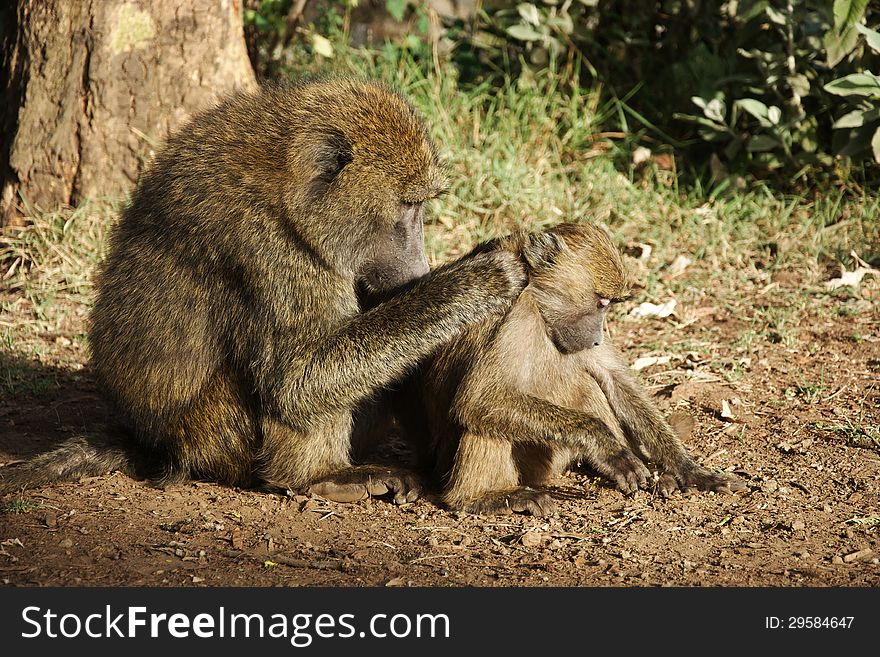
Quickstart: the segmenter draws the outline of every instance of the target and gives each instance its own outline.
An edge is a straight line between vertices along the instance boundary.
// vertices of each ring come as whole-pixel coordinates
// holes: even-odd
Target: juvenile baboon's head
[[[628,292],[628,278],[620,254],[606,233],[595,226],[584,224],[562,224],[542,233],[529,234],[525,239],[523,254],[529,266],[530,283],[528,287],[536,300],[549,337],[560,352],[569,354],[600,345],[603,340],[603,326],[606,313],[611,304],[622,299]]]

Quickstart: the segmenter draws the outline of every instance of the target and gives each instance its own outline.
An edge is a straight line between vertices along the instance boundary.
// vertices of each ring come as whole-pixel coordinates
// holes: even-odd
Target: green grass
[[[848,444],[858,447],[880,449],[880,425],[861,424],[852,420],[845,420],[833,424],[824,422],[817,422],[814,426],[820,430],[834,433],[845,439]]]
[[[102,256],[107,232],[115,217],[120,201],[114,204],[103,202],[85,202],[75,209],[64,209],[52,212],[34,212],[25,227],[6,230],[0,234],[0,292],[17,292],[15,301],[7,302],[0,295],[0,327],[5,326],[4,318],[11,317],[24,321],[33,320],[42,331],[53,331],[63,322],[70,307],[59,300],[72,298],[88,302],[91,296],[94,268]],[[4,331],[0,336],[2,343],[7,344],[14,339],[13,331]]]
[[[56,508],[42,503],[35,502],[21,495],[16,496],[0,505],[0,514],[21,514],[36,510],[40,510],[50,508]]]
[[[706,288],[718,295],[712,302],[731,308],[731,314],[742,315],[740,287],[765,284],[773,271],[795,269],[805,289],[822,281],[826,262],[839,260],[850,266],[849,251],[871,260],[880,252],[880,194],[833,188],[799,196],[780,195],[758,181],[741,190],[679,185],[674,175],[651,164],[639,170],[621,164],[634,136],[610,139],[601,130],[612,108],[599,89],[578,88],[571,68],[523,77],[500,88],[486,85],[464,88],[458,85],[454,67],[438,63],[419,63],[398,50],[371,51],[345,48],[337,43],[337,55],[322,72],[382,79],[403,91],[425,116],[448,169],[451,186],[448,194],[432,202],[425,238],[430,261],[435,265],[463,253],[476,242],[522,227],[537,229],[565,220],[599,222],[609,227],[621,245],[645,242],[653,247],[639,295],[644,298],[678,295],[685,302],[699,302]],[[0,286],[19,293],[27,307],[13,309],[12,314],[29,315],[48,331],[61,322],[59,298],[73,296],[89,303],[94,266],[101,256],[106,232],[122,200],[114,204],[84,203],[79,209],[35,214],[27,228],[7,233],[0,241]],[[791,347],[798,339],[796,309],[777,303],[770,293],[767,308],[746,311],[751,324],[739,337],[738,345],[748,349],[757,335]],[[681,253],[695,260],[689,271],[671,281],[664,279],[663,270]],[[6,344],[10,335],[0,334]]]

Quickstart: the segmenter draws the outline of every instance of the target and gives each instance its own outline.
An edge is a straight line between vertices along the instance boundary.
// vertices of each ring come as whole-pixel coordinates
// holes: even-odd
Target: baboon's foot
[[[745,483],[732,475],[715,473],[694,463],[689,463],[674,472],[667,471],[660,474],[655,484],[656,491],[665,499],[678,490],[694,489],[724,493],[733,493],[747,489]]]
[[[380,466],[355,466],[330,475],[310,486],[307,492],[316,494],[332,501],[348,503],[392,493],[395,504],[409,503],[417,499],[422,489],[417,476],[405,470]]]
[[[621,492],[628,495],[640,489],[646,489],[651,481],[651,473],[643,461],[630,450],[625,449],[610,457],[606,457],[596,464],[597,469],[610,478]]]
[[[523,513],[538,516],[550,515],[556,511],[556,504],[552,497],[546,492],[528,487],[520,487],[515,489],[489,493],[475,500],[461,504],[452,505],[454,509],[477,515],[495,515],[515,513]]]

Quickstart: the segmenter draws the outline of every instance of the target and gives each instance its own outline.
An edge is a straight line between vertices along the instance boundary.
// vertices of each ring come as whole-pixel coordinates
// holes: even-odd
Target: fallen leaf
[[[721,418],[732,421],[736,418],[735,417],[732,412],[729,404],[727,400],[722,399],[721,402],[722,409],[721,412]]]
[[[692,259],[684,255],[680,254],[676,258],[669,266],[667,272],[672,277],[680,276],[693,261]]]
[[[643,164],[651,159],[652,153],[650,149],[643,146],[640,146],[634,150],[632,156],[632,160],[633,166],[637,167],[642,164]]]
[[[671,356],[650,356],[637,358],[631,367],[634,371],[639,371],[653,365],[660,365],[669,363],[671,359]]]
[[[636,307],[630,312],[630,316],[638,318],[653,317],[664,318],[672,315],[675,310],[677,303],[675,299],[671,299],[660,305],[654,304],[649,302],[645,302]]]
[[[831,279],[825,283],[826,290],[834,290],[840,287],[847,286],[857,287],[861,282],[862,278],[867,274],[876,275],[880,274],[879,270],[863,267],[859,267],[852,271],[848,271],[844,270],[839,278]]]
[[[399,587],[407,585],[406,580],[402,577],[395,577],[388,581],[385,585],[387,587]]]

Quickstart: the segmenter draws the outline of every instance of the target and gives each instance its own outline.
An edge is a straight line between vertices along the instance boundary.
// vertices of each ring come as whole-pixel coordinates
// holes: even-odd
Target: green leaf
[[[523,41],[536,41],[542,39],[542,34],[527,25],[517,24],[518,25],[513,25],[507,28],[507,33],[514,38]]]
[[[803,98],[809,94],[810,90],[810,83],[808,78],[802,74],[797,74],[787,77],[786,79],[792,91],[796,93]]]
[[[855,49],[858,42],[858,34],[854,29],[850,28],[839,34],[833,29],[827,31],[823,39],[823,44],[826,51],[826,59],[829,67],[834,67]]]
[[[873,108],[868,110],[858,109],[850,112],[839,118],[832,126],[833,129],[855,128],[880,119],[880,108]]]
[[[823,88],[829,93],[836,95],[843,96],[862,95],[880,98],[880,78],[869,71],[862,73],[857,73],[851,74],[828,83]]]
[[[869,0],[835,0],[833,7],[834,27],[826,33],[823,40],[826,51],[826,58],[829,66],[834,67],[855,48],[858,40],[858,35],[854,27],[864,16]]]
[[[759,0],[755,2],[742,2],[738,3],[736,8],[738,20],[744,23],[749,21],[764,12],[765,9],[770,2],[767,0]]]
[[[332,58],[334,55],[334,48],[329,40],[318,34],[314,33],[311,35],[312,41],[312,47],[315,53],[326,58]]]
[[[873,136],[871,143],[874,158],[876,162],[880,163],[880,127],[878,127]]]
[[[851,130],[846,135],[842,148],[839,149],[838,154],[844,156],[851,157],[863,154],[871,145],[872,137],[875,131],[872,127],[862,126]]]
[[[769,113],[768,107],[762,102],[758,100],[749,98],[744,98],[736,101],[736,105],[758,120],[762,127],[770,127],[772,124],[768,117]]]
[[[772,6],[768,5],[765,9],[767,15],[771,22],[784,26],[786,23],[786,16],[781,12],[777,10]]]
[[[540,18],[537,7],[533,4],[529,3],[519,3],[516,8],[519,14],[526,22],[534,26],[540,26]]]
[[[718,133],[727,133],[728,129],[725,125],[712,121],[704,117],[677,113],[673,113],[673,119],[682,120],[694,123],[709,128]]]
[[[775,138],[769,135],[760,134],[752,137],[747,144],[747,150],[751,152],[761,152],[772,151],[780,145],[779,141]]]
[[[705,116],[709,119],[723,124],[726,112],[726,106],[723,100],[719,98],[714,98],[708,102],[704,112]]]
[[[870,29],[861,24],[856,24],[854,28],[865,36],[867,44],[876,52],[880,52],[880,33]]]
[[[855,25],[864,16],[869,0],[835,0],[833,5],[834,29],[839,34]]]
[[[392,17],[395,20],[399,22],[403,20],[408,4],[408,0],[386,0],[385,5],[386,9]]]

